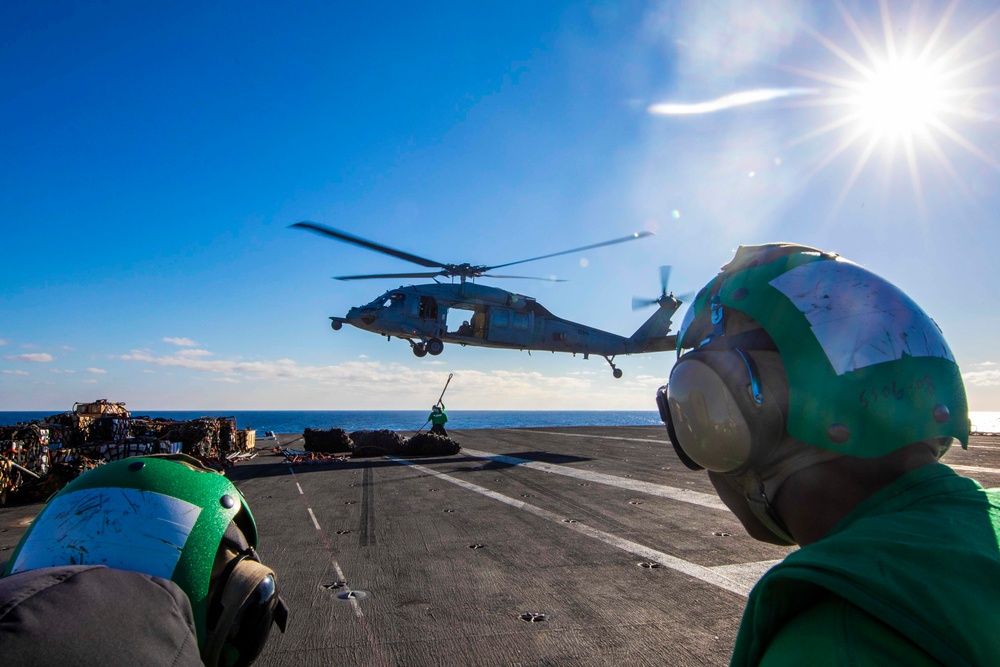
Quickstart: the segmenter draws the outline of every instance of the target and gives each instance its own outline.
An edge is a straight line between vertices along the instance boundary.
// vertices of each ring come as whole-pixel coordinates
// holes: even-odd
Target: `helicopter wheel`
[[[421,343],[417,343],[412,346],[412,350],[414,355],[419,358],[425,357],[428,351],[426,347]]]
[[[335,321],[331,321],[331,328],[335,331],[339,331],[342,327],[342,323],[340,322]]]
[[[623,372],[620,368],[615,368],[613,371],[613,377],[617,379],[619,379],[623,376]]]
[[[444,344],[439,338],[433,338],[426,342],[426,351],[433,356],[436,356],[442,353],[444,348]]]

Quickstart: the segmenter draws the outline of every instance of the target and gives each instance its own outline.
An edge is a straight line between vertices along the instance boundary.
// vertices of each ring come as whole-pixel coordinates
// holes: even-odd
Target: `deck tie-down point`
[[[358,600],[367,598],[369,594],[365,591],[361,590],[351,590],[338,594],[337,597],[338,599],[347,600]]]
[[[548,620],[547,614],[537,613],[524,613],[519,616],[520,619],[524,621],[533,623],[538,622],[544,622]]]

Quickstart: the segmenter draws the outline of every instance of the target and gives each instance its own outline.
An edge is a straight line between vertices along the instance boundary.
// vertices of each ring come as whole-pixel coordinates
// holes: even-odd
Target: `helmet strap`
[[[757,463],[754,469],[742,474],[746,499],[755,516],[771,531],[773,535],[789,544],[797,543],[784,523],[773,508],[772,503],[781,487],[790,476],[797,472],[840,457],[839,453],[811,446],[796,440],[786,434],[770,455]]]
[[[752,472],[744,477],[744,483],[745,497],[751,510],[755,516],[771,534],[775,539],[775,544],[788,545],[798,544],[784,523],[773,509],[768,496],[763,482],[756,473]]]

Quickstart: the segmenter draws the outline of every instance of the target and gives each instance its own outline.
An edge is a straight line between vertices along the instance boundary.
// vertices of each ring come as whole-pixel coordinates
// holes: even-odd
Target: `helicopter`
[[[346,323],[363,330],[408,342],[415,357],[441,355],[446,343],[470,346],[580,354],[587,360],[591,354],[603,357],[611,367],[614,378],[621,378],[624,372],[613,362],[617,355],[670,351],[676,349],[676,334],[670,334],[671,318],[683,302],[667,291],[669,267],[661,267],[662,295],[649,299],[633,298],[633,309],[655,305],[657,309],[629,338],[557,317],[532,297],[477,283],[476,278],[514,278],[565,282],[561,279],[488,273],[496,269],[644,238],[654,233],[648,231],[568,250],[497,265],[447,264],[415,255],[314,222],[302,221],[290,226],[417,264],[433,271],[339,276],[333,278],[344,281],[397,278],[428,278],[434,282],[390,289],[365,305],[350,308],[345,317],[330,316],[330,326],[338,332]],[[439,282],[439,278],[450,278],[450,283]],[[456,327],[458,315],[462,316],[462,324]]]

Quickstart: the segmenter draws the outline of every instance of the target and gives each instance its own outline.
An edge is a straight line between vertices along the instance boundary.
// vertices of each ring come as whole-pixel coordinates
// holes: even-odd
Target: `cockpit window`
[[[405,299],[405,294],[398,292],[393,292],[388,295],[388,297],[383,304],[384,307],[391,308],[400,308],[403,306]]]

